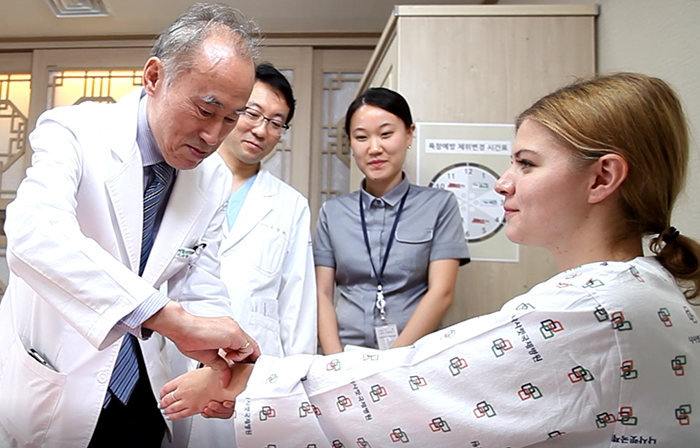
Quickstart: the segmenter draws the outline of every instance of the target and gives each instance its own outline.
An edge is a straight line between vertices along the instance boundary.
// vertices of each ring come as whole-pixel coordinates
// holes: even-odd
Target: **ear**
[[[622,156],[615,154],[607,154],[600,157],[591,167],[593,177],[594,176],[592,184],[589,191],[588,202],[592,204],[600,203],[618,190],[623,181],[626,179],[629,169],[628,163]]]
[[[406,145],[408,148],[412,144],[415,128],[415,124],[412,124],[408,127],[407,132],[407,141]]]
[[[154,96],[155,93],[160,84],[165,82],[164,70],[162,61],[156,57],[150,57],[145,64],[143,72],[143,81],[145,92],[150,96]]]

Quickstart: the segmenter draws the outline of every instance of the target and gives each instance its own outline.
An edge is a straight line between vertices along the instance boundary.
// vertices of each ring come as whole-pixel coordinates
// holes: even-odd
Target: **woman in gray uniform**
[[[452,302],[458,267],[469,262],[469,257],[457,201],[453,194],[447,191],[411,185],[402,169],[415,129],[407,102],[399,93],[383,88],[371,88],[354,100],[347,111],[345,126],[355,161],[365,177],[358,191],[326,201],[320,211],[314,241],[319,309],[319,339],[324,354],[340,352],[348,344],[382,349],[408,345],[436,329],[445,312]],[[338,295],[334,306],[334,291],[337,287]]]

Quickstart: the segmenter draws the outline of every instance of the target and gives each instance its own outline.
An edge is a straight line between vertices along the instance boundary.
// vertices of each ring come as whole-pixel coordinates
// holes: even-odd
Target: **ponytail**
[[[693,239],[679,234],[675,228],[670,227],[651,240],[649,247],[663,267],[667,269],[676,279],[682,289],[687,300],[694,305],[700,305],[700,270],[700,244]]]

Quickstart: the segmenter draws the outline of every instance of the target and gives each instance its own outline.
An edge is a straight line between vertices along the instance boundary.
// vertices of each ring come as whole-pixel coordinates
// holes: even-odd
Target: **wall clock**
[[[503,196],[494,191],[494,186],[499,176],[495,171],[482,164],[470,162],[461,162],[446,166],[435,175],[429,183],[430,187],[445,189],[453,192],[457,198],[459,204],[465,235],[468,242],[483,241],[493,236],[503,227],[504,221]]]

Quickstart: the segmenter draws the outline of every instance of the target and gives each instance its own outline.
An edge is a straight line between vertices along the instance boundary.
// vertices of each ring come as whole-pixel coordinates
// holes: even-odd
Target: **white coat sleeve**
[[[296,354],[315,354],[317,349],[317,305],[315,273],[310,231],[310,214],[308,203],[305,198],[299,197],[295,209],[295,217],[290,238],[290,245],[286,254],[282,271],[283,276],[278,297],[282,348],[285,356]]]
[[[114,326],[156,290],[100,246],[96,241],[85,236],[77,219],[77,196],[85,171],[91,168],[85,165],[85,153],[91,148],[83,148],[70,130],[50,118],[41,120],[30,138],[33,151],[32,164],[18,190],[16,199],[8,206],[5,228],[8,241],[7,259],[10,270],[31,286],[37,294],[52,305],[61,316],[95,347],[102,350],[124,334]]]

